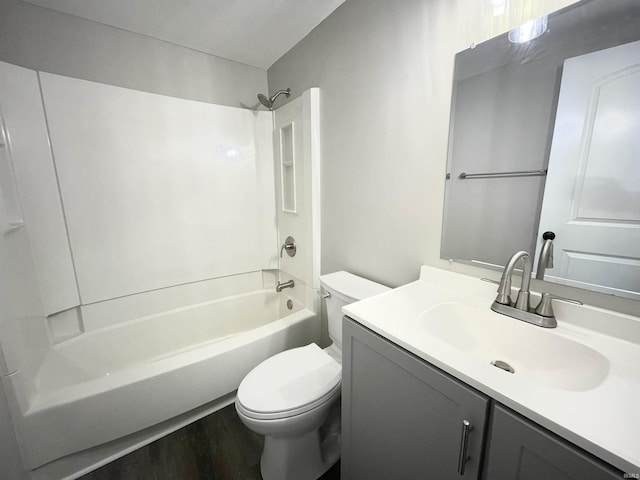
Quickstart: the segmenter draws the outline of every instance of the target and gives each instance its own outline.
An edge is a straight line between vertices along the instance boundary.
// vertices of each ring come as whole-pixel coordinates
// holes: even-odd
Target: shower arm
[[[290,87],[285,90],[281,90],[277,91],[274,95],[269,98],[267,98],[264,94],[260,93],[257,96],[257,97],[261,104],[270,110],[274,109],[273,108],[273,104],[279,95],[284,94],[289,98],[291,91]]]
[[[290,88],[285,89],[287,90],[280,90],[278,91],[269,99],[272,104],[276,99],[276,98],[282,94],[285,94],[287,98],[289,97],[291,92]]]

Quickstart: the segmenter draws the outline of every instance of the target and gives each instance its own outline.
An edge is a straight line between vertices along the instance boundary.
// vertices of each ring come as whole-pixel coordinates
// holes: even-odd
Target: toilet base
[[[318,429],[291,436],[265,436],[264,448],[260,463],[263,480],[316,480],[321,476],[339,460],[341,452],[340,437],[340,413],[339,402],[336,402],[324,424]]]

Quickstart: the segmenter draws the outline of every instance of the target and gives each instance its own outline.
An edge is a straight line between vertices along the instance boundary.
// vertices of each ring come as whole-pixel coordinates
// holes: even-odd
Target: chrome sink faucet
[[[541,300],[535,309],[530,308],[530,285],[532,270],[531,256],[525,251],[519,251],[512,256],[505,267],[497,290],[498,294],[491,306],[492,311],[539,326],[547,328],[554,328],[558,325],[551,304],[553,299],[560,300],[582,305],[581,302],[543,292]],[[511,302],[511,289],[513,270],[521,259],[523,263],[523,270],[521,287],[515,302]]]

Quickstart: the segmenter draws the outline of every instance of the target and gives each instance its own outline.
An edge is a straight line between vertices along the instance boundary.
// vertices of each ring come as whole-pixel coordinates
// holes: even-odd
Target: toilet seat
[[[280,419],[302,414],[336,398],[340,394],[341,384],[341,366],[337,361],[315,344],[284,351],[266,360],[253,369],[243,380],[238,389],[236,405],[243,414],[254,419]]]

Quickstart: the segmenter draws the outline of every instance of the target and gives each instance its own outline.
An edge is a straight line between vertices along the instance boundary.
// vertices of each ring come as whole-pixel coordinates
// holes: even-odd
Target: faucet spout
[[[549,328],[553,328],[557,326],[557,322],[551,308],[551,298],[559,298],[547,293],[543,293],[541,302],[535,310],[530,309],[530,286],[532,270],[532,265],[531,256],[525,251],[518,251],[509,260],[503,271],[498,290],[498,294],[491,306],[491,310],[497,313],[501,314],[542,327]],[[512,303],[510,295],[512,280],[512,276],[516,266],[522,259],[523,265],[523,271],[521,285],[516,301]]]
[[[513,271],[520,260],[523,260],[523,272],[520,290],[515,303],[513,306],[517,309],[525,311],[529,310],[529,293],[532,269],[531,257],[527,251],[519,251],[512,256],[505,267],[501,278],[497,296],[495,301],[500,304],[505,305],[511,305],[511,300],[510,295]]]
[[[278,282],[276,286],[276,292],[281,292],[286,288],[293,288],[295,285],[294,280],[289,280],[289,281],[281,283],[282,282]]]

